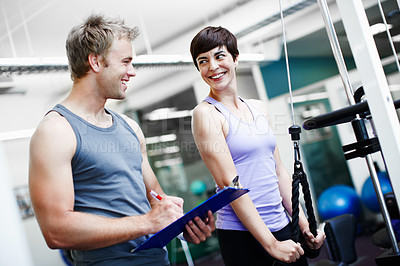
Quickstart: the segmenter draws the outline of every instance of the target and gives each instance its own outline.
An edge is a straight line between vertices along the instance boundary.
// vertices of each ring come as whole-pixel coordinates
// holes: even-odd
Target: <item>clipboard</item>
[[[249,192],[249,189],[237,188],[230,187],[226,187],[187,213],[183,216],[160,231],[155,234],[145,241],[140,244],[137,248],[131,250],[131,253],[146,249],[153,248],[162,248],[168,244],[172,239],[176,237],[183,232],[186,224],[191,220],[197,216],[203,219],[207,217],[208,210],[210,210],[214,213],[215,212],[236,199],[241,196]]]

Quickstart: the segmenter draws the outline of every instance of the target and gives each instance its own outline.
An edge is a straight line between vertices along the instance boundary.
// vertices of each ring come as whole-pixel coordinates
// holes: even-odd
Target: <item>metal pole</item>
[[[348,101],[351,106],[355,104],[354,96],[353,98],[354,93],[345,63],[340,47],[339,43],[330,13],[327,5],[326,0],[318,0],[319,5],[322,13],[325,25],[332,48],[333,54],[337,64],[339,71],[345,90]]]
[[[400,207],[400,181],[398,177],[400,176],[400,164],[398,163],[400,158],[400,126],[393,102],[377,49],[371,33],[367,17],[361,0],[337,0],[337,4],[341,13],[343,22],[358,71],[360,74],[365,94],[368,100],[368,104],[376,127],[376,133],[379,138],[383,156],[387,166],[388,174],[391,179],[393,190],[398,204]],[[375,171],[370,158],[366,157],[367,162],[376,191],[382,214],[390,235],[394,252],[399,253],[398,245],[393,234],[393,229],[389,220],[390,217],[387,210]]]
[[[370,167],[373,163],[371,159],[371,162],[367,162],[367,163],[369,167],[369,172],[374,171],[375,173],[373,176],[371,173],[371,178],[377,197],[378,198],[379,198],[378,202],[381,210],[386,209],[386,211],[382,212],[383,218],[386,223],[390,223],[390,225],[387,229],[391,244],[395,253],[399,253],[399,249],[395,233],[392,225],[390,219],[390,215],[387,209],[387,207],[385,203],[384,196],[382,192],[378,176],[377,177],[375,166],[374,168],[373,166],[372,171]],[[375,125],[373,121],[371,116],[367,117],[368,121],[369,120],[374,136],[377,137],[376,132]],[[384,166],[387,173],[387,168],[385,160],[382,152],[381,150],[381,154],[383,159]]]
[[[381,211],[384,222],[385,223],[388,234],[394,253],[399,253],[399,249],[393,227],[391,223],[390,217],[384,198],[380,185],[379,179],[373,164],[372,157],[368,154],[365,158],[368,166],[371,178],[376,194]]]

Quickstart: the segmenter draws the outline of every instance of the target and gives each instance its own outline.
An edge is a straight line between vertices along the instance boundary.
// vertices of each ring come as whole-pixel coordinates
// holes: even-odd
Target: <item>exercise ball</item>
[[[323,191],[320,195],[317,204],[319,214],[323,220],[326,220],[338,216],[345,214],[353,214],[357,219],[361,212],[361,205],[360,200],[354,188],[346,185],[334,185]]]
[[[200,180],[196,180],[192,182],[190,186],[190,190],[194,195],[201,196],[204,192],[206,190],[207,186],[204,181]]]
[[[361,195],[361,199],[365,206],[371,211],[376,213],[380,212],[380,208],[379,204],[371,177],[368,177],[365,181],[362,188]],[[392,192],[392,188],[388,177],[386,172],[377,172],[377,174],[383,195],[389,192]]]

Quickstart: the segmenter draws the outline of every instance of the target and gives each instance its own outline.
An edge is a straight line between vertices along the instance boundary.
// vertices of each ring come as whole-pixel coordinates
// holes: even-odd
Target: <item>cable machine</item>
[[[361,0],[336,0],[340,11],[345,29],[358,71],[360,74],[364,92],[368,102],[356,103],[355,97],[330,14],[325,0],[318,0],[332,49],[345,90],[350,107],[304,121],[303,127],[307,130],[328,126],[351,121],[357,142],[343,147],[344,152],[348,152],[347,159],[358,157],[365,158],[374,186],[385,224],[392,244],[392,248],[375,259],[377,265],[400,265],[400,253],[388,212],[380,186],[378,177],[370,154],[380,150],[390,179],[398,206],[400,206],[400,125],[395,109],[400,105],[398,101],[394,102],[391,96],[384,72],[374,40],[372,36],[366,14]],[[361,107],[369,110],[374,122],[374,133],[377,137],[372,139],[368,137],[363,118],[360,116],[361,112],[355,111]]]

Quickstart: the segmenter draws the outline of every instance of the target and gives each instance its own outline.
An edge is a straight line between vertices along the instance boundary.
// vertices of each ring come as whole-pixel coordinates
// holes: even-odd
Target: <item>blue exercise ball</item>
[[[365,181],[363,185],[361,195],[361,199],[364,204],[370,211],[378,213],[380,210],[379,202],[378,202],[376,194],[372,181],[371,177],[368,177]],[[387,192],[392,192],[392,189],[390,181],[386,172],[377,172],[377,174],[382,192],[384,194],[389,193]]]
[[[201,196],[205,191],[207,187],[206,183],[204,181],[200,180],[196,180],[192,182],[190,186],[190,191],[194,194],[198,196]]]
[[[345,214],[352,214],[358,218],[361,212],[361,205],[360,200],[354,188],[346,185],[334,185],[323,191],[320,195],[317,204],[319,214],[323,220],[326,220],[338,216]]]

